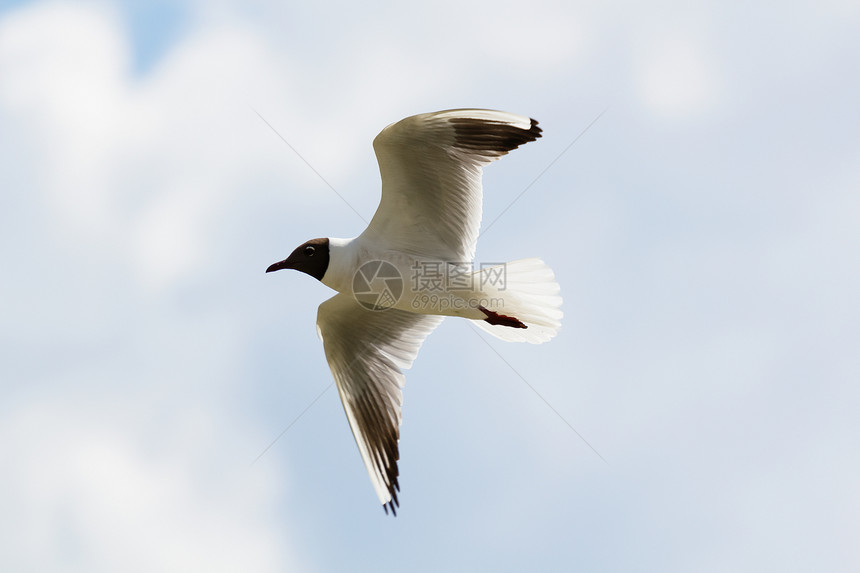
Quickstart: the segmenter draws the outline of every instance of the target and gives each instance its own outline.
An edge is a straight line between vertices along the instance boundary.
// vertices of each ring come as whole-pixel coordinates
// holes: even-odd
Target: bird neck
[[[351,292],[351,284],[356,268],[357,255],[356,246],[353,239],[329,238],[329,264],[325,274],[320,281],[327,286],[339,292]]]

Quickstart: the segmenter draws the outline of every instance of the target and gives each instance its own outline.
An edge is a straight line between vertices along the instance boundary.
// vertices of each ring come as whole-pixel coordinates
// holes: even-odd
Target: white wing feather
[[[482,207],[481,168],[521,145],[539,138],[541,131],[536,121],[520,115],[490,110],[465,109],[422,114],[410,117],[388,126],[376,137],[373,144],[379,164],[382,181],[382,198],[376,213],[361,238],[412,254],[441,260],[467,262],[472,260],[480,226]]]
[[[421,315],[394,309],[372,311],[360,306],[350,295],[337,294],[320,305],[317,320],[318,333],[323,341],[326,357],[337,386],[352,431],[376,492],[387,513],[389,506],[396,514],[398,483],[398,445],[401,416],[402,387],[406,381],[402,370],[410,368],[424,340],[444,318],[440,316]]]

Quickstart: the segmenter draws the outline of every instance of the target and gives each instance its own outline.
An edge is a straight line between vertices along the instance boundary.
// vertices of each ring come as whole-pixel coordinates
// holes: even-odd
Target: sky
[[[7,571],[625,571],[856,571],[860,565],[860,296],[860,11],[856,2],[499,2],[167,2],[54,2],[0,2],[0,457],[0,569]],[[539,255],[554,269],[565,299],[562,331],[547,345],[505,344],[449,317],[428,339],[407,377],[401,439],[401,506],[396,519],[382,513],[336,395],[315,329],[316,308],[333,293],[306,275],[263,271],[308,238],[359,235],[379,201],[379,179],[370,141],[387,124],[415,113],[460,107],[499,108],[538,119],[544,136],[485,169],[484,223],[476,260],[494,262]]]

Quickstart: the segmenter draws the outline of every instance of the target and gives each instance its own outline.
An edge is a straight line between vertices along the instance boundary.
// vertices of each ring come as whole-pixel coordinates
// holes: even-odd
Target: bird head
[[[298,247],[284,260],[273,264],[267,268],[266,272],[272,272],[283,269],[292,269],[301,271],[321,281],[328,268],[330,256],[329,255],[329,238],[318,238],[307,241]]]

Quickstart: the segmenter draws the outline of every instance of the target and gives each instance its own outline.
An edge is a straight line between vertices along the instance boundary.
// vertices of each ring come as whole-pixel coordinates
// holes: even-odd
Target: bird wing
[[[461,109],[416,115],[390,125],[380,132],[373,142],[382,178],[382,198],[376,213],[362,236],[408,253],[442,260],[468,262],[472,260],[479,231],[482,208],[481,168],[521,145],[539,139],[541,132],[536,120],[505,112],[475,109]]]
[[[398,447],[402,394],[405,377],[402,370],[410,368],[424,340],[444,318],[440,316],[421,315],[395,309],[376,311],[363,308],[351,295],[337,294],[320,305],[317,320],[318,333],[323,342],[326,357],[337,386],[350,426],[376,492],[387,513],[389,506],[396,515],[398,483]]]

